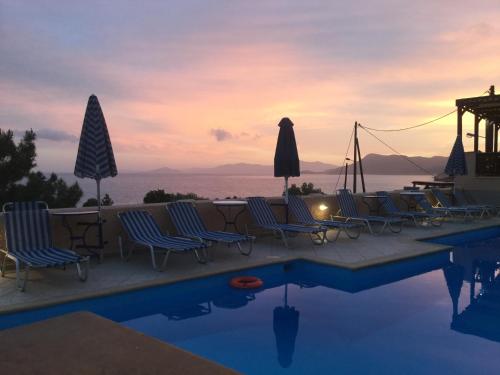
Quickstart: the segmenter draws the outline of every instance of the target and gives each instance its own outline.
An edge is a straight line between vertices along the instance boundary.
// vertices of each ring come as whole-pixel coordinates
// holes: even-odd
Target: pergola
[[[457,112],[457,132],[460,137],[462,134],[462,118],[465,112],[474,113],[474,133],[472,134],[474,138],[474,152],[479,153],[479,127],[481,121],[485,119],[485,131],[484,135],[485,141],[485,147],[484,152],[489,153],[498,153],[498,134],[500,127],[500,95],[495,95],[495,88],[491,85],[488,96],[484,96],[458,99],[456,100]]]

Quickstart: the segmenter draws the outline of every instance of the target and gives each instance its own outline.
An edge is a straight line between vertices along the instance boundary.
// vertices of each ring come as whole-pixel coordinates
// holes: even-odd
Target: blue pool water
[[[500,279],[498,271],[500,259],[500,229],[441,238],[433,241],[455,246],[454,250],[354,272],[310,262],[300,261],[257,268],[244,272],[261,277],[265,287],[254,291],[233,290],[228,285],[228,280],[237,273],[232,273],[100,298],[86,300],[23,313],[0,316],[0,329],[38,320],[72,311],[89,310],[131,328],[248,374],[378,373],[409,374],[445,373],[466,374],[474,373],[495,374],[500,367]]]

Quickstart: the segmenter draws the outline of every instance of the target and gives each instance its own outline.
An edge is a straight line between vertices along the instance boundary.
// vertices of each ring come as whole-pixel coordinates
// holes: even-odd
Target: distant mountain
[[[429,172],[433,175],[439,174],[443,172],[447,161],[447,157],[440,156],[426,157],[403,157],[399,155],[390,155],[368,154],[362,160],[363,172],[366,174],[403,175],[425,175],[429,174],[411,163],[411,161]],[[325,171],[326,174],[337,174],[342,170],[342,166],[338,168],[330,169]],[[353,166],[351,162],[349,165],[349,173],[353,173]]]
[[[338,166],[318,161],[312,162],[302,161],[300,162],[301,168],[301,173],[306,173],[310,172],[315,173],[322,173],[326,170],[331,169],[338,168]]]
[[[362,160],[364,173],[369,174],[410,175],[425,175],[426,173],[399,155],[390,155],[368,154]],[[273,175],[273,166],[247,163],[235,163],[206,168],[192,168],[181,170],[174,169],[166,167],[153,170],[147,173],[160,174],[202,174],[225,175]],[[446,164],[447,158],[442,156],[434,156],[432,157],[408,157],[409,160],[427,170],[433,175],[442,173]],[[301,161],[301,174],[306,174],[310,173],[319,174],[338,174],[342,167],[317,161],[313,162]],[[349,168],[349,174],[353,171],[352,164],[350,161]]]
[[[156,174],[178,174],[182,173],[181,171],[174,169],[166,167],[162,167],[157,169],[148,171],[147,173]]]
[[[153,170],[147,173],[160,174],[177,174],[181,173],[190,174],[205,174],[228,175],[272,175],[274,172],[274,167],[271,165],[265,165],[245,163],[236,163],[232,164],[226,164],[214,167],[206,168],[191,168],[183,170],[178,170],[166,167]],[[324,170],[336,168],[337,166],[317,161],[313,162],[301,161],[301,171],[306,174],[309,171],[317,173],[323,172]]]

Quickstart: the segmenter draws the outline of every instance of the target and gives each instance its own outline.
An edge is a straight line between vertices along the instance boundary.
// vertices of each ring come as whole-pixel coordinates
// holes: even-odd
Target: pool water
[[[482,236],[477,234],[440,238],[437,242],[456,246],[451,253],[445,252],[387,265],[363,269],[355,272],[305,261],[299,261],[262,267],[237,273],[231,273],[169,285],[76,302],[18,314],[0,316],[0,329],[78,310],[89,310],[136,330],[248,374],[384,373],[401,374],[445,373],[466,374],[474,373],[495,374],[500,367],[500,279],[498,271],[500,259],[500,233],[484,232]],[[252,274],[264,280],[264,287],[254,291],[235,290],[228,286],[228,281],[237,274]]]

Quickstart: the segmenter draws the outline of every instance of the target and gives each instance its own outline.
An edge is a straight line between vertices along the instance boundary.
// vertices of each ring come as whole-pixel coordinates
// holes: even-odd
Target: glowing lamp
[[[328,209],[328,206],[324,204],[320,204],[319,206],[319,210],[322,211],[324,211]]]

